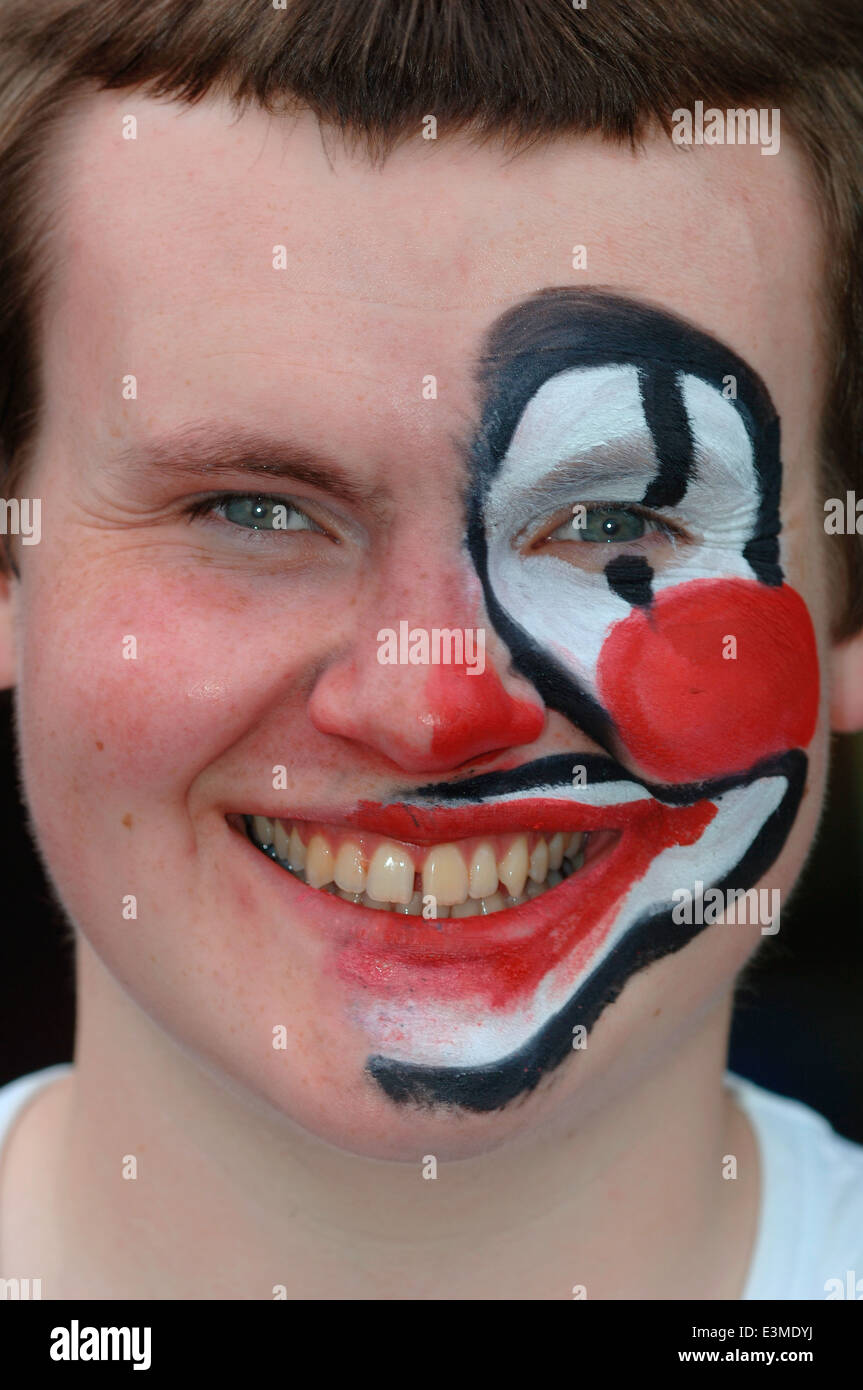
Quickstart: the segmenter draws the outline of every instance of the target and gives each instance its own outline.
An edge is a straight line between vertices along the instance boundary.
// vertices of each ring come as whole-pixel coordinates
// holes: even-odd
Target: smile
[[[467,838],[425,845],[332,825],[245,815],[243,821],[247,836],[255,846],[301,882],[353,904],[408,916],[429,916],[437,920],[488,915],[523,905],[562,883],[601,853],[605,843],[616,836],[611,832],[557,832],[550,834],[529,831]]]
[[[571,754],[450,785],[422,787],[410,800],[361,801],[337,810],[311,802],[278,819],[263,805],[225,815],[246,865],[271,905],[273,929],[318,942],[334,987],[346,991],[352,1017],[369,1038],[369,1073],[394,1099],[455,1099],[476,1109],[497,1108],[572,1052],[574,1024],[589,1029],[616,991],[620,971],[679,949],[703,928],[675,925],[671,912],[674,891],[696,879],[709,861],[717,885],[743,886],[769,862],[769,835],[779,819],[792,815],[801,790],[806,761],[787,754],[729,786],[674,788],[663,799],[608,759],[581,754],[587,777],[583,785],[571,785]],[[747,849],[734,827],[760,827],[764,858],[746,863]],[[489,912],[482,900],[501,896]]]

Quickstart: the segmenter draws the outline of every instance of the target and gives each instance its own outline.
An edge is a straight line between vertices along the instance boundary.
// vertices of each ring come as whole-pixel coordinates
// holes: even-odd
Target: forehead
[[[286,423],[331,447],[353,448],[359,418],[365,431],[383,429],[394,450],[451,427],[473,410],[472,364],[486,332],[509,306],[544,286],[601,286],[667,306],[727,343],[765,377],[782,419],[786,443],[811,428],[820,389],[817,325],[822,271],[810,182],[790,140],[772,157],[748,146],[681,149],[659,134],[638,155],[595,138],[562,138],[513,159],[494,140],[480,150],[461,138],[407,140],[379,169],[345,150],[334,132],[322,134],[311,114],[289,119],[252,110],[240,117],[215,100],[190,108],[124,92],[88,98],[55,151],[59,258],[49,300],[45,346],[48,414],[77,413],[76,426],[126,433],[149,424],[167,427],[214,414],[245,418],[254,409],[276,430]],[[131,423],[120,393],[105,387],[129,372],[138,376],[141,409]],[[435,375],[443,411],[423,412],[421,386],[426,375]],[[136,117],[136,139],[122,138],[127,116]],[[573,268],[574,247],[584,247],[587,267]]]

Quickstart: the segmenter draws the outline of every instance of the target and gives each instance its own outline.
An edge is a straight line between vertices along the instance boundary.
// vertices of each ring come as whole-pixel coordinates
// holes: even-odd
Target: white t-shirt
[[[747,1300],[821,1300],[853,1297],[863,1301],[863,1147],[840,1137],[820,1114],[799,1102],[783,1098],[729,1072],[726,1079],[752,1123],[761,1154],[762,1196],[755,1246],[742,1299]],[[15,1120],[40,1087],[72,1070],[71,1064],[60,1064],[19,1078],[0,1089],[0,1150]]]

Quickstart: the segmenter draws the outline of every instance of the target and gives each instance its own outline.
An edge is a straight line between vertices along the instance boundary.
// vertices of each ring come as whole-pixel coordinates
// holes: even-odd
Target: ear
[[[0,555],[0,689],[10,688],[16,684],[16,669],[14,631],[14,610],[17,581]]]
[[[863,730],[863,629],[858,633],[833,647],[831,659],[832,690],[830,710],[831,727],[835,732],[850,733]]]

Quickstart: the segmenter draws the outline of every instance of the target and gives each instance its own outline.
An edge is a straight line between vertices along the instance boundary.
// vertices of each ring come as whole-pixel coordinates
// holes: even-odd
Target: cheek
[[[647,776],[668,783],[695,782],[743,772],[767,756],[810,744],[817,721],[819,690],[816,640],[809,613],[801,597],[786,584],[774,589],[746,579],[696,580],[660,592],[649,609],[637,609],[611,629],[601,651],[597,672],[600,698],[613,719],[623,745]]]
[[[40,833],[52,854],[69,857],[93,851],[86,828],[99,825],[99,842],[113,852],[127,845],[130,814],[136,830],[150,824],[154,834],[167,834],[166,810],[185,812],[187,794],[199,775],[243,738],[251,724],[273,701],[302,654],[287,660],[275,633],[261,622],[260,603],[246,602],[213,577],[197,577],[193,587],[173,577],[124,573],[119,563],[111,567],[111,583],[91,575],[75,594],[60,595],[52,585],[36,586],[25,610],[20,691],[21,748],[27,795]]]
[[[230,646],[218,644],[218,627],[212,628],[202,613],[184,613],[180,593],[145,583],[119,583],[109,597],[96,590],[60,607],[51,595],[39,596],[26,616],[28,638],[22,663],[21,696],[23,732],[31,754],[40,758],[42,774],[86,771],[85,784],[92,779],[123,780],[126,796],[160,780],[171,765],[178,770],[194,756],[193,731],[206,740],[210,720],[207,713],[222,706],[230,686],[230,663],[223,659]],[[51,641],[42,645],[32,635],[50,630]],[[39,756],[51,748],[51,760]]]

